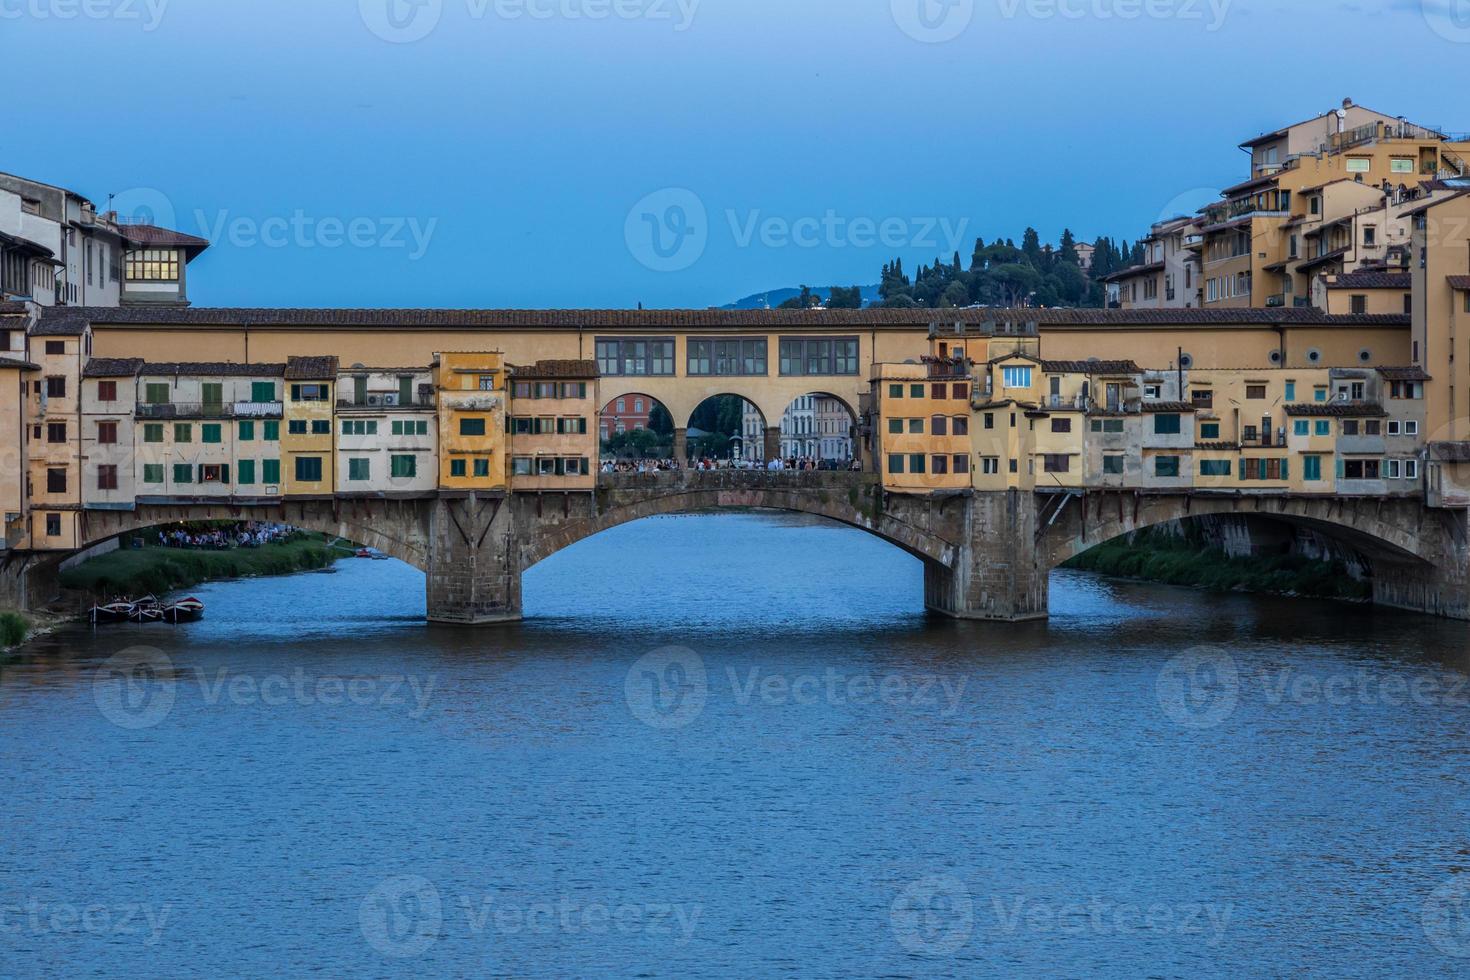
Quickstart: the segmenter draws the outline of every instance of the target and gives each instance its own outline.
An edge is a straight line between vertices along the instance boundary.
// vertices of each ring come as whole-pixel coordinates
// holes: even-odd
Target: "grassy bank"
[[[1127,578],[1207,589],[1298,595],[1334,599],[1364,600],[1371,598],[1371,584],[1353,579],[1341,562],[1315,560],[1293,555],[1264,557],[1232,558],[1222,551],[1184,538],[1169,535],[1140,533],[1131,542],[1123,537],[1078,556],[1062,567]]]
[[[0,614],[0,651],[6,649],[20,646],[27,637],[29,629],[29,622],[18,613],[6,612]]]
[[[168,548],[151,546],[140,549],[124,548],[88,561],[62,573],[61,582],[65,588],[84,591],[96,596],[157,594],[184,589],[213,580],[278,575],[323,568],[348,554],[340,548],[331,547],[323,536],[312,534],[283,543],[221,551]]]

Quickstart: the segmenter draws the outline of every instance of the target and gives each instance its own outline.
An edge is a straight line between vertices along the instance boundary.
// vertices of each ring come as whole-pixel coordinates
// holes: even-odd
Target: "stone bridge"
[[[1470,620],[1465,513],[1426,509],[1418,499],[1333,497],[1168,491],[970,492],[906,495],[884,492],[877,474],[724,470],[602,476],[594,493],[441,494],[399,499],[341,498],[251,505],[239,502],[144,504],[127,511],[87,511],[83,525],[87,548],[120,536],[186,520],[273,520],[342,537],[380,550],[425,572],[429,615],[432,621],[476,625],[520,619],[523,571],[577,542],[619,525],[657,515],[724,510],[779,510],[818,516],[874,534],[924,562],[926,606],[953,617],[1010,621],[1047,616],[1049,572],[1075,555],[1130,532],[1178,520],[1227,517],[1309,531],[1360,557],[1372,573],[1374,600],[1382,604]],[[44,604],[55,595],[56,568],[65,556],[7,553],[0,557],[0,603],[24,607]]]

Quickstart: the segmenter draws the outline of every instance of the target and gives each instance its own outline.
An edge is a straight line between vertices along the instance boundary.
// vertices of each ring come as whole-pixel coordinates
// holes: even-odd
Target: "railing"
[[[405,409],[434,407],[435,401],[433,394],[426,394],[404,401],[396,392],[376,395],[369,394],[365,399],[347,398],[337,400],[337,409],[348,411],[376,411],[388,408],[400,408]]]
[[[707,470],[686,469],[642,474],[626,473],[598,473],[598,488],[605,490],[675,490],[679,491],[768,489],[773,490],[812,489],[833,489],[842,490],[880,483],[880,478],[877,473],[846,471],[771,471],[762,469],[742,470],[737,469]]]
[[[218,403],[214,402],[198,403],[169,402],[161,403],[139,403],[136,408],[136,417],[143,419],[211,419],[248,418],[281,418],[284,405],[280,402],[242,402]]]

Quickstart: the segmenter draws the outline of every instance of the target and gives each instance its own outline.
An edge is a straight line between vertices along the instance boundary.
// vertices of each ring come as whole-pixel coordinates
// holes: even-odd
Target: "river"
[[[0,976],[1057,976],[1464,976],[1470,969],[1470,671],[1465,625],[1344,604],[1188,591],[1057,573],[1048,624],[961,624],[925,615],[919,563],[861,532],[777,515],[653,518],[587,540],[527,573],[524,625],[482,632],[423,626],[422,575],[396,562],[342,561],[336,573],[202,586],[209,617],[197,625],[68,630],[39,640],[0,674]]]

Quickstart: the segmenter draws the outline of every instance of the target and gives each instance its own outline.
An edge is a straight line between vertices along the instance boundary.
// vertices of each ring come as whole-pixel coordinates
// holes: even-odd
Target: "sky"
[[[1196,209],[1248,173],[1241,140],[1339,106],[1343,98],[1453,132],[1470,131],[1470,0],[4,0],[0,0],[0,27],[12,89],[0,129],[0,169],[62,186],[216,243],[189,268],[195,306],[502,307],[707,307],[783,286],[875,283],[884,261],[901,256],[907,269],[1034,226],[1050,241],[1068,227],[1081,239],[1139,237],[1154,220]]]

